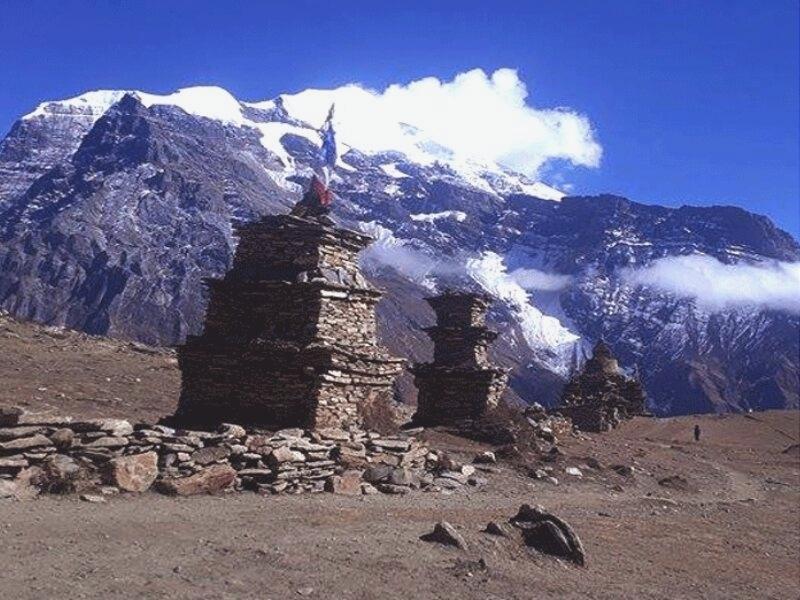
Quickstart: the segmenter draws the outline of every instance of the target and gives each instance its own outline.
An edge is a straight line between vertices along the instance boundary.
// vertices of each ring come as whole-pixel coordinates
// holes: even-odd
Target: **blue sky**
[[[64,98],[97,88],[131,88],[164,93],[189,85],[210,84],[222,86],[241,99],[257,100],[310,87],[334,87],[354,81],[375,89],[432,75],[444,79],[477,67],[489,72],[501,67],[516,67],[530,94],[528,102],[538,108],[565,106],[588,116],[604,151],[599,168],[570,168],[564,175],[578,193],[614,192],[638,201],[665,204],[735,204],[766,215],[797,236],[800,232],[800,178],[799,3],[795,0],[743,1],[669,1],[475,2],[467,1],[348,2],[114,1],[98,2],[7,0],[0,5],[0,130],[7,132],[14,120],[43,100]]]

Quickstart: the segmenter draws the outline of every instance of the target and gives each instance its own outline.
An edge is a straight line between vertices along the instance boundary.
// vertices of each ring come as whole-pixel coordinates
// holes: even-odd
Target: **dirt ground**
[[[800,584],[800,457],[781,452],[798,439],[798,413],[776,412],[746,416],[637,420],[608,435],[571,441],[555,466],[560,485],[531,479],[505,466],[483,487],[446,495],[418,493],[402,497],[378,495],[357,498],[331,495],[263,497],[248,493],[178,500],[153,494],[114,497],[105,504],[89,504],[73,498],[44,498],[33,501],[0,503],[0,597],[22,599],[62,597],[79,598],[401,598],[634,598],[797,598]],[[523,502],[539,503],[568,521],[583,540],[589,561],[584,569],[528,550],[513,542],[480,532],[489,520],[507,520]],[[448,520],[462,532],[470,547],[466,552],[418,540],[439,520]],[[451,443],[439,441],[468,455],[480,448],[468,442]],[[701,423],[703,438],[699,444],[688,441],[695,421]],[[666,488],[657,481],[679,474],[686,482]],[[618,465],[634,466],[634,475],[625,478],[610,467]],[[563,474],[565,466],[577,466],[583,473],[581,479]],[[586,458],[595,458],[600,469],[586,467]]]
[[[90,336],[78,332],[17,321],[0,313],[0,404],[19,405],[33,412],[46,411],[83,417],[125,416],[134,420],[154,420],[173,411],[177,404],[180,386],[180,376],[174,352],[106,338]]]
[[[800,598],[800,451],[784,451],[800,441],[800,412],[776,411],[749,415],[637,419],[608,434],[567,439],[553,465],[558,485],[533,478],[503,463],[498,473],[483,473],[489,484],[445,494],[419,492],[405,496],[260,496],[250,493],[180,499],[149,493],[111,497],[106,504],[91,504],[72,497],[45,497],[31,501],[0,501],[0,600],[54,598],[282,599],[287,598],[363,599],[712,598]],[[172,353],[157,353],[125,344],[11,322],[0,317],[0,402],[84,416],[119,416],[146,420],[171,411],[177,396],[178,378]],[[522,503],[541,504],[570,523],[583,541],[588,558],[585,569],[526,549],[515,542],[481,532],[488,520],[506,521]],[[454,524],[470,544],[467,552],[419,540],[440,519]],[[468,460],[485,446],[433,431],[429,443]],[[701,442],[692,441],[692,427],[701,425]],[[582,477],[566,475],[566,467],[579,467]]]

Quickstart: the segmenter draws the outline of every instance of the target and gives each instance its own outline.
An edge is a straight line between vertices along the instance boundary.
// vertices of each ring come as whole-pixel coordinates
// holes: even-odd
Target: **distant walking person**
[[[694,427],[694,439],[697,443],[700,439],[701,435],[701,429],[698,423]]]

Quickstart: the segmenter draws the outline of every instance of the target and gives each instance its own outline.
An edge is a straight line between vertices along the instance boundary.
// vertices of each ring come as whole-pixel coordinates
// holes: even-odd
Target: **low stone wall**
[[[135,424],[119,419],[100,419],[77,421],[64,417],[39,416],[0,407],[0,497],[33,495],[37,492],[84,492],[88,490],[140,492],[153,488],[164,493],[182,495],[219,492],[225,490],[250,490],[263,494],[331,492],[354,494],[385,493],[405,493],[413,489],[437,491],[471,483],[472,466],[455,467],[412,436],[402,435],[388,437],[363,431],[285,429],[274,433],[245,430],[242,426],[225,424],[215,432],[183,430],[152,424]]]

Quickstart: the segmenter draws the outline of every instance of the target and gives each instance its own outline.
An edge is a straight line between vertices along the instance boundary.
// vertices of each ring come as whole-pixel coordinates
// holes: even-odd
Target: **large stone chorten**
[[[642,387],[638,380],[624,376],[609,347],[601,340],[595,346],[592,358],[587,361],[581,371],[572,378],[564,388],[561,403],[558,409],[564,416],[570,417],[575,425],[581,430],[598,432],[605,431],[617,426],[622,419],[646,414],[646,396]]]
[[[190,337],[177,351],[183,378],[180,402],[174,420],[177,424],[210,426],[223,422],[243,423],[256,427],[354,428],[361,425],[363,409],[370,403],[392,399],[394,380],[403,368],[403,360],[390,356],[376,341],[375,305],[382,295],[363,278],[358,266],[357,254],[371,242],[371,237],[335,226],[322,209],[311,215],[297,209],[292,215],[269,216],[238,228],[239,243],[232,268],[222,280],[207,280],[211,295],[203,335]]]
[[[413,422],[426,425],[450,423],[481,417],[489,408],[497,405],[506,387],[508,375],[506,370],[492,367],[488,358],[488,346],[498,335],[485,326],[485,315],[489,305],[489,297],[480,294],[447,292],[442,295],[426,299],[437,315],[437,325],[426,329],[434,344],[434,359],[432,363],[420,364],[412,369],[419,392],[417,412]]]

